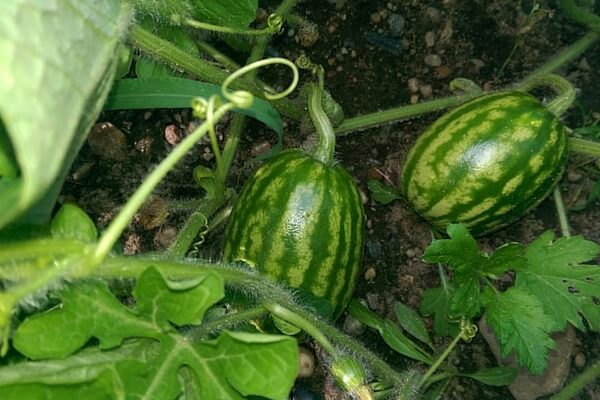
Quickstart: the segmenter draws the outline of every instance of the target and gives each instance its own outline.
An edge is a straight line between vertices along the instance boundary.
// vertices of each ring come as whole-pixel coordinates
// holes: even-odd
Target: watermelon
[[[523,92],[500,92],[482,96],[466,103],[444,115],[431,125],[418,139],[409,152],[401,174],[401,192],[413,209],[436,228],[442,229],[449,223],[464,223],[474,235],[487,233],[512,223],[536,206],[547,196],[562,174],[567,160],[567,137],[563,124],[535,98]]]
[[[315,305],[325,300],[333,311],[333,318],[337,318],[349,302],[355,288],[362,260],[365,236],[365,219],[361,198],[351,176],[337,163],[333,161],[334,132],[321,107],[320,89],[314,87],[308,107],[319,134],[319,143],[312,154],[297,149],[285,150],[264,163],[245,184],[234,204],[225,235],[224,260],[230,262],[242,262],[257,269],[261,274],[275,281],[282,282],[317,298]]]

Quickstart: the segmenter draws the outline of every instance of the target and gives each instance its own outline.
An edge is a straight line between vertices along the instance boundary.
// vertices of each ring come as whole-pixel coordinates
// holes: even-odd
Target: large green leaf
[[[116,81],[104,106],[104,110],[135,109],[162,108],[190,108],[192,98],[200,96],[207,98],[213,95],[221,95],[221,88],[216,85],[186,79],[174,78],[162,78],[160,79],[125,79]],[[283,123],[279,114],[269,103],[261,99],[255,98],[252,106],[248,109],[235,110],[252,117],[264,123],[278,133],[280,142],[283,131]]]
[[[75,0],[0,0],[0,99],[0,114],[21,173],[17,179],[0,180],[0,228],[25,212],[43,197],[47,196],[42,208],[31,219],[46,219],[66,172],[83,141],[87,131],[99,112],[109,89],[116,63],[114,56],[131,18],[130,8],[120,0],[87,1]]]
[[[245,29],[255,19],[257,10],[258,0],[239,0],[233,1],[211,0],[193,0],[195,7],[195,12],[196,18],[202,22],[206,22],[217,25],[240,29]]]
[[[0,399],[59,399],[63,398],[176,400],[184,392],[187,398],[216,399],[242,399],[253,396],[272,399],[283,399],[289,392],[297,374],[298,364],[298,347],[295,339],[291,337],[233,332],[224,332],[214,340],[203,340],[192,335],[184,336],[173,329],[173,324],[198,325],[205,312],[224,296],[224,283],[220,275],[208,271],[189,281],[168,281],[153,267],[142,272],[133,291],[136,302],[136,307],[127,307],[117,300],[104,283],[92,282],[67,286],[61,293],[61,305],[46,312],[29,317],[15,332],[14,347],[28,357],[39,361],[18,363],[0,368]],[[100,345],[75,352],[92,338],[96,338]]]

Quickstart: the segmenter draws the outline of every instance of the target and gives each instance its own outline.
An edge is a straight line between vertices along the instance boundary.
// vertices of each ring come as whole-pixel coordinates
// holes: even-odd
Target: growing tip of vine
[[[267,20],[267,30],[272,34],[281,34],[283,31],[283,24],[284,20],[282,16],[278,14],[274,13],[270,15],[269,16]]]

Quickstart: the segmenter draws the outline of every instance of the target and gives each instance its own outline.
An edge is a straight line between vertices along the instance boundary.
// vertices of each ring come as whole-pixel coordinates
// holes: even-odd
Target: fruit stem
[[[323,90],[315,83],[310,84],[310,92],[308,102],[308,108],[311,119],[317,131],[318,137],[318,142],[312,156],[326,165],[332,165],[335,147],[335,133],[330,121],[323,109],[322,104],[322,98]]]
[[[575,98],[575,90],[572,84],[567,80],[555,74],[543,74],[534,76],[521,82],[514,87],[516,90],[523,91],[529,91],[540,86],[548,86],[557,93],[557,97],[545,106],[546,108],[555,115],[559,117],[563,114],[573,105]]]

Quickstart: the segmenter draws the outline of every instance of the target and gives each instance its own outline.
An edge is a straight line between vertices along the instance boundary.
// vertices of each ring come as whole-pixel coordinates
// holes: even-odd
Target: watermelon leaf
[[[554,324],[552,317],[545,313],[543,305],[534,295],[516,288],[511,288],[504,292],[491,295],[486,302],[487,310],[486,319],[496,335],[500,344],[500,350],[503,357],[507,356],[514,350],[520,364],[525,366],[534,373],[539,374],[546,368],[549,349],[554,348],[554,341],[549,337]]]
[[[600,291],[600,267],[592,265],[579,264],[593,259],[600,253],[600,246],[579,236],[573,237],[564,237],[553,241],[554,237],[553,232],[547,231],[529,245],[525,253],[527,261],[526,266],[520,269],[517,276],[515,287],[532,294],[542,302],[545,313],[551,316],[554,323],[552,330],[557,331],[563,330],[568,322],[582,331],[586,329],[581,316],[587,320],[592,331],[600,331],[600,306],[595,302]]]
[[[0,368],[0,399],[39,398],[57,399],[68,398],[104,399],[129,397],[174,400],[192,390],[200,398],[242,399],[254,396],[271,399],[282,399],[289,393],[298,370],[298,349],[295,339],[284,336],[223,331],[215,340],[202,340],[182,335],[172,325],[198,325],[207,310],[223,297],[224,283],[220,275],[208,272],[191,281],[166,281],[157,270],[151,267],[142,273],[133,292],[136,302],[136,308],[124,306],[109,290],[105,283],[91,282],[68,285],[59,292],[61,305],[26,319],[17,329],[14,339],[15,348],[30,359],[37,360],[11,364]],[[83,348],[91,338],[96,338],[100,345]]]

